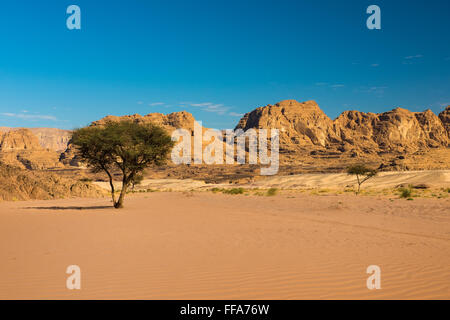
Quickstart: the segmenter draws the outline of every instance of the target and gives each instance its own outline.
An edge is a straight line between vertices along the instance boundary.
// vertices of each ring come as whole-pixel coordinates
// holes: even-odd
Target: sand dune
[[[450,232],[449,199],[391,200],[383,197],[329,196],[304,195],[265,197],[203,193],[160,193],[130,195],[123,210],[109,209],[109,199],[81,199],[0,203],[0,299],[67,299],[132,299],[332,299],[450,299]],[[82,290],[66,290],[66,267],[73,264],[80,265],[82,273]],[[370,265],[381,266],[381,290],[366,289],[366,268]]]

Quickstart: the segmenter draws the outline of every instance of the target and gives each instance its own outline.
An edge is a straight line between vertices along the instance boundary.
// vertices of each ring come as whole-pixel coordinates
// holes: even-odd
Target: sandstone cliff
[[[100,126],[104,124],[108,121],[113,121],[128,120],[133,121],[139,123],[151,123],[159,125],[166,129],[169,133],[178,128],[182,128],[187,129],[192,132],[194,129],[194,123],[195,119],[192,114],[185,111],[176,112],[165,115],[160,113],[154,113],[148,114],[144,116],[137,114],[124,116],[120,117],[116,116],[107,116],[97,121],[92,122],[91,126]]]
[[[386,170],[445,169],[450,167],[449,133],[450,127],[450,105],[437,117],[432,111],[414,112],[399,108],[379,114],[356,111],[346,111],[333,120],[328,117],[313,100],[301,103],[294,100],[285,100],[276,104],[257,108],[242,117],[235,128],[245,130],[249,129],[276,128],[280,130],[280,161],[282,165],[299,166],[306,170],[330,171],[339,171],[351,162],[363,161]],[[82,166],[71,143],[66,147],[71,132],[52,130],[48,131],[40,129],[33,137],[29,131],[22,129],[10,130],[2,135],[0,127],[0,157],[9,163],[26,167],[31,169],[53,167],[59,165]],[[153,123],[163,126],[169,133],[178,128],[184,128],[192,132],[195,120],[191,113],[183,111],[169,114],[154,113],[143,116],[137,114],[119,117],[115,116],[108,116],[92,123],[93,126],[102,125],[108,121],[115,121],[126,119],[142,123]],[[64,148],[64,152],[50,154],[48,150],[43,149],[42,145],[51,146],[55,149]]]
[[[312,149],[319,148],[344,152],[375,154],[383,152],[413,153],[419,151],[425,151],[431,148],[448,148],[449,139],[446,127],[448,127],[449,108],[438,117],[430,110],[423,112],[413,112],[400,108],[379,114],[354,111],[345,111],[333,121],[325,115],[315,101],[300,103],[294,100],[287,100],[276,104],[258,108],[247,114],[240,120],[236,128],[246,130],[253,128],[257,129],[264,128],[276,128],[280,130],[280,142],[284,149],[291,150]]]
[[[61,166],[58,152],[42,148],[37,137],[29,129],[17,129],[15,130],[10,130],[0,134],[0,161],[5,163],[23,168],[32,169],[43,169]]]
[[[4,127],[0,127],[0,134],[12,131],[16,131],[24,129],[30,130],[38,139],[40,146],[45,149],[48,149],[60,152],[64,151],[66,149],[71,136],[71,131],[54,128],[18,128]]]
[[[449,138],[450,136],[450,106],[447,106],[445,110],[440,113],[439,117],[447,131]]]

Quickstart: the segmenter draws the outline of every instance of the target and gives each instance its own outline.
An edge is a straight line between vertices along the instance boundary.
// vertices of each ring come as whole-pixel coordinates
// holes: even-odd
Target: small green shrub
[[[411,188],[401,188],[399,189],[400,193],[400,197],[403,198],[411,198],[412,192]]]
[[[226,189],[222,191],[225,194],[235,195],[240,194],[244,194],[245,190],[244,188],[233,188],[231,189]]]
[[[268,189],[266,194],[268,195],[266,196],[275,196],[277,194],[278,190],[277,188],[270,188],[271,189]]]

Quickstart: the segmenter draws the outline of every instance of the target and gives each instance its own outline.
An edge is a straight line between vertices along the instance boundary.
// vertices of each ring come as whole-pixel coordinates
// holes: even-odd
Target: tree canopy
[[[378,170],[369,168],[362,164],[357,164],[351,166],[347,168],[347,174],[352,175],[356,175],[358,186],[358,188],[356,194],[360,194],[360,189],[362,184],[369,179],[377,175],[377,171]]]
[[[101,126],[90,126],[78,129],[73,132],[72,141],[81,160],[87,163],[88,167],[92,168],[94,172],[99,172],[104,171],[108,176],[110,183],[113,203],[115,208],[122,208],[125,195],[130,184],[140,180],[140,176],[144,169],[152,165],[161,165],[165,163],[173,146],[173,142],[167,132],[159,126],[152,124],[142,124],[126,120],[120,121],[109,121]],[[115,192],[113,180],[113,171],[118,170],[122,173],[122,189],[118,200],[115,199]]]

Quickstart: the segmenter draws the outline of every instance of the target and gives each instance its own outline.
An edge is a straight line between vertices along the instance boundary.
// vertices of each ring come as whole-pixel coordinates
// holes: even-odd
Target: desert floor
[[[5,299],[198,299],[413,299],[450,299],[450,199],[416,199],[410,201],[379,196],[283,194],[274,197],[214,194],[210,192],[156,192],[130,195],[123,210],[111,209],[109,199],[79,199],[48,201],[0,202],[0,298]],[[81,269],[81,290],[66,290],[66,267],[77,264]],[[366,267],[377,264],[381,269],[381,290],[368,290],[366,286]]]
[[[319,173],[313,174],[301,174],[286,176],[269,176],[251,183],[245,183],[237,185],[227,183],[215,184],[205,183],[204,181],[189,179],[145,179],[136,189],[149,189],[169,191],[207,190],[216,187],[220,188],[241,187],[250,189],[255,188],[269,189],[273,187],[281,189],[301,190],[310,189],[321,189],[342,190],[348,186],[354,186],[356,183],[356,178],[345,173]],[[375,177],[364,183],[363,190],[379,190],[387,188],[391,189],[401,184],[405,185],[424,184],[434,188],[446,188],[450,186],[450,170],[430,170],[426,171],[403,171],[381,172]],[[109,191],[110,189],[109,182],[95,182],[93,183]],[[121,182],[115,182],[115,189],[121,189]]]

